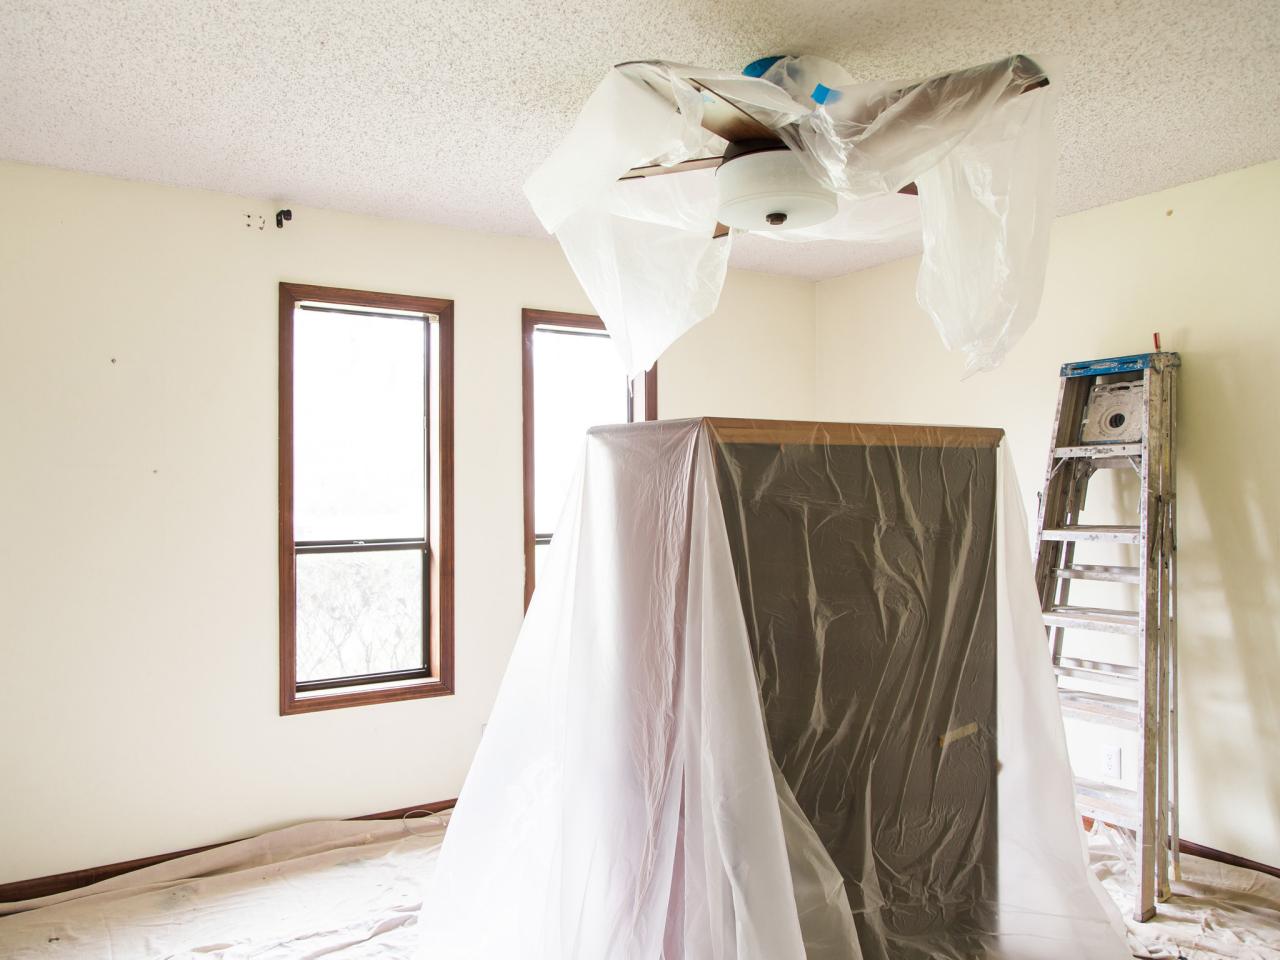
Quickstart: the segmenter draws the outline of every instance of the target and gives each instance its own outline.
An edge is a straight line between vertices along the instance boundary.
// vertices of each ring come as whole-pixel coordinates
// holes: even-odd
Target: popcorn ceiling
[[[858,79],[907,79],[988,61],[1011,52],[1055,55],[1061,64],[1059,215],[1131,197],[1280,157],[1280,4],[1274,0],[989,2],[958,0],[769,3],[656,0],[646,3],[498,2],[280,0],[275,3],[9,1],[0,5],[0,158],[307,205],[505,233],[544,236],[520,189],[525,178],[560,140],[609,65],[626,59],[663,58],[712,67],[735,67],[773,53],[814,53],[838,61]],[[734,266],[818,279],[917,252],[917,241],[882,246],[839,243],[783,244],[753,237],[735,241]]]

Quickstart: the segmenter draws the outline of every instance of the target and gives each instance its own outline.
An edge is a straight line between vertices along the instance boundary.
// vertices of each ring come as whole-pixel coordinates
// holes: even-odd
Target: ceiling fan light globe
[[[730,227],[752,231],[775,231],[808,227],[830,220],[837,213],[837,199],[835,194],[808,175],[799,159],[791,150],[783,148],[749,153],[731,159],[717,168],[718,221]]]

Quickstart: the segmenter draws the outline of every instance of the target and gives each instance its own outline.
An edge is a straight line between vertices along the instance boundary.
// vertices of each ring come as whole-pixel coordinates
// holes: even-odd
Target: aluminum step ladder
[[[1144,922],[1156,913],[1156,901],[1168,898],[1170,872],[1178,876],[1177,733],[1175,417],[1177,353],[1153,353],[1066,364],[1061,368],[1058,407],[1039,512],[1035,574],[1064,717],[1134,732],[1142,755],[1135,790],[1076,775],[1077,806],[1082,815],[1136,831],[1140,872],[1134,918]],[[1134,470],[1138,477],[1137,514],[1132,525],[1082,523],[1089,480],[1102,470]],[[1136,596],[1136,610],[1072,604],[1071,586],[1086,581],[1124,585]],[[1131,566],[1095,556],[1101,550],[1116,553],[1124,546],[1135,559]],[[1093,655],[1066,655],[1071,650],[1081,643],[1092,643]],[[1115,651],[1098,660],[1097,649]]]

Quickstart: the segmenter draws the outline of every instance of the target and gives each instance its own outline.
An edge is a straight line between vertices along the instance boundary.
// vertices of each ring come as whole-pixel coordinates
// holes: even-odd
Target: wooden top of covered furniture
[[[995,448],[1003,440],[1004,431],[998,428],[872,423],[847,423],[820,421],[776,420],[709,417],[704,419],[720,443],[818,444],[863,446],[948,447]]]

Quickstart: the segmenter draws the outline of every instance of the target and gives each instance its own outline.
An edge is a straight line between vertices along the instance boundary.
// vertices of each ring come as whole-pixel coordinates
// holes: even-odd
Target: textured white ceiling
[[[268,2],[4,0],[0,5],[0,158],[292,202],[502,232],[543,235],[520,190],[523,181],[562,136],[609,64],[629,59],[661,58],[726,69],[772,53],[813,53],[836,60],[859,79],[913,78],[1021,52],[1057,55],[1065,68],[1058,125],[1061,153],[1057,213],[1067,213],[1280,157],[1280,2],[1276,0],[870,0],[605,3],[429,0],[279,0]],[[789,244],[739,237],[733,258],[736,266],[821,279],[913,252],[912,246],[882,247],[835,243]]]

